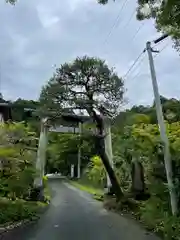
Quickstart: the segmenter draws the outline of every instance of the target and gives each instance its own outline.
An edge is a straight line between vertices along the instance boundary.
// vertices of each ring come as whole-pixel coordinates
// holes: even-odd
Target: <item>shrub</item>
[[[146,124],[142,123],[124,127],[124,130],[119,134],[114,133],[113,149],[115,165],[117,171],[120,179],[121,186],[125,191],[128,186],[130,191],[131,181],[129,185],[130,176],[130,172],[129,170],[132,158],[140,160],[144,168],[146,186],[147,186],[151,196],[149,200],[144,202],[138,202],[141,208],[138,211],[138,215],[149,229],[159,233],[163,236],[163,239],[179,239],[180,231],[180,218],[172,216],[171,211],[169,195],[164,164],[163,153],[162,151],[159,130],[157,124]],[[168,137],[169,137],[171,154],[173,166],[173,174],[177,195],[180,196],[180,177],[180,160],[179,156],[180,136],[180,122],[175,122],[177,123],[166,124]]]
[[[164,238],[162,239],[168,240],[170,239],[175,240],[179,239],[180,233],[180,218],[172,215],[163,204],[162,199],[161,199],[157,197],[152,197],[146,202],[142,204],[141,202],[140,217],[141,219],[149,230],[152,230],[157,233],[161,236]]]
[[[43,176],[43,180],[44,194],[44,199],[45,197],[44,201],[48,203],[50,202],[51,196],[48,184],[48,177],[47,176]]]
[[[100,186],[104,186],[106,178],[106,174],[101,158],[99,156],[96,156],[92,157],[88,166],[86,170],[86,175],[89,180],[90,180],[93,185]]]
[[[13,201],[5,198],[1,198],[0,201],[0,210],[1,208],[0,215],[0,224],[9,223],[23,220],[27,219],[31,219],[37,216],[40,211],[41,208],[45,206],[43,205],[41,205],[37,202],[33,202],[21,200],[17,200]]]
[[[24,198],[28,196],[31,189],[33,185],[33,181],[36,173],[35,168],[36,153],[34,148],[35,140],[34,142],[35,133],[30,132],[29,128],[25,127],[23,123],[15,123],[11,124],[0,124],[0,158],[1,162],[0,167],[0,186],[1,196],[8,197],[15,200],[17,198]]]

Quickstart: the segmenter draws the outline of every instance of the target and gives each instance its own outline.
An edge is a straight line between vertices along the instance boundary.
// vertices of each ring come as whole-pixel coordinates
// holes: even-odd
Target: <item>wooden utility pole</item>
[[[152,57],[152,52],[158,52],[153,50],[151,46],[151,42],[147,42],[146,45],[146,49],[148,53],[150,69],[152,81],[154,95],[155,101],[157,118],[160,132],[160,134],[164,149],[164,161],[168,186],[170,195],[172,214],[176,215],[178,211],[177,206],[177,200],[175,188],[173,181],[172,172],[172,166],[170,153],[168,135],[167,137],[166,130],[166,126],[165,126],[160,97],[158,87],[155,70],[153,56]],[[154,41],[155,44],[159,42],[168,37],[168,35],[166,34]]]

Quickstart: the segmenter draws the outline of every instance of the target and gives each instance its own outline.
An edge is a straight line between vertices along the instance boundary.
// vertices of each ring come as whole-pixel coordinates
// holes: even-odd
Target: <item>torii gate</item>
[[[41,128],[38,147],[36,163],[36,169],[39,174],[38,175],[35,179],[34,182],[35,189],[37,189],[39,193],[39,197],[43,199],[43,178],[45,169],[46,159],[46,150],[48,141],[47,136],[48,132],[68,133],[81,134],[83,130],[83,123],[93,122],[92,121],[92,119],[88,116],[81,116],[73,114],[67,113],[62,113],[60,117],[58,115],[58,118],[61,122],[63,124],[59,125],[55,124],[57,125],[55,127],[51,126],[49,126],[49,120],[51,120],[51,118],[45,117],[41,119]],[[113,166],[113,156],[112,152],[111,131],[111,123],[108,118],[105,121],[105,148],[106,154],[107,154],[110,161],[112,168]],[[79,146],[78,155],[78,172],[77,177],[80,178],[81,174],[81,149]],[[110,189],[111,185],[108,175],[107,176],[107,185],[108,189]],[[63,126],[67,124],[72,126]]]

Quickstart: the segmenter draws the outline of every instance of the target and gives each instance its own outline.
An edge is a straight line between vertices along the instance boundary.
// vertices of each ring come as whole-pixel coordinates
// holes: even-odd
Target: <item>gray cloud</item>
[[[135,19],[135,13],[136,1],[128,1],[124,9],[120,12],[118,24],[111,30],[121,8],[122,0],[110,4],[105,6],[98,5],[95,0],[70,0],[64,1],[54,0],[52,4],[50,0],[35,0],[27,1],[19,0],[15,7],[9,5],[1,1],[0,6],[0,56],[1,88],[4,96],[13,99],[20,97],[29,99],[38,97],[42,85],[49,79],[53,72],[53,64],[60,65],[66,61],[70,61],[77,56],[81,56],[85,54],[92,56],[98,56],[106,60],[110,66],[115,66],[120,76],[123,76],[135,59],[143,49],[147,40],[152,40],[159,35],[153,25],[153,21],[145,21],[143,25]],[[180,98],[178,79],[180,72],[180,60],[178,55],[171,47],[171,43],[156,59],[157,76],[161,94],[170,97],[176,97]],[[132,70],[125,81],[125,85],[127,89],[126,97],[130,100],[128,105],[139,104],[150,104],[153,98],[151,82],[148,66],[147,55],[140,66]],[[129,22],[132,12],[134,15]],[[157,46],[161,49],[163,44]],[[140,31],[136,34],[139,27]]]

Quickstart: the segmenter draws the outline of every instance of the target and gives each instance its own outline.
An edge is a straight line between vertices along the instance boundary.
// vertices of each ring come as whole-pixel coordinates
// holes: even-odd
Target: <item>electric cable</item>
[[[106,44],[114,29],[117,25],[118,25],[122,10],[123,10],[126,4],[129,0],[125,0],[121,6],[121,7],[115,20],[111,28],[110,29],[109,33],[108,33],[104,42],[104,44]]]
[[[139,60],[141,56],[145,53],[145,48],[138,56],[134,61],[132,65],[130,67],[126,73],[123,78],[127,78],[126,77],[136,64]]]

